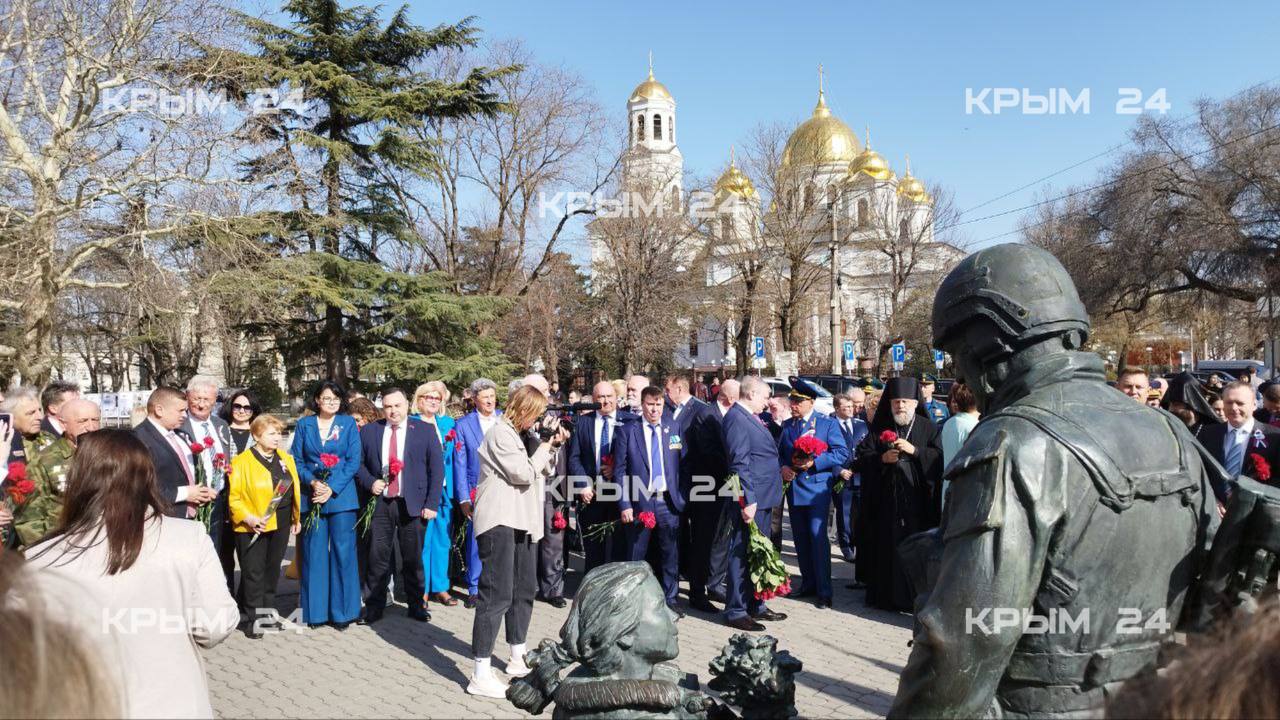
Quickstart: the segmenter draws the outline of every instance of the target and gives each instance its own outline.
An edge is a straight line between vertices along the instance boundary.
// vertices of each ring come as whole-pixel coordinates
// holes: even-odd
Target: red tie
[[[391,426],[391,433],[389,450],[388,455],[388,467],[399,462],[398,453],[398,424]],[[399,473],[390,473],[390,479],[387,491],[387,497],[395,497],[399,496],[400,486]]]

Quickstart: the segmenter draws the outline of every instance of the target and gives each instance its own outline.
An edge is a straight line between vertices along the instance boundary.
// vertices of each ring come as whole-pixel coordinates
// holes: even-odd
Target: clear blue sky
[[[431,26],[474,13],[487,37],[521,37],[542,62],[569,66],[592,84],[600,101],[621,117],[629,91],[645,77],[648,51],[653,50],[656,75],[676,96],[680,145],[689,171],[707,175],[724,164],[730,144],[741,144],[756,124],[781,120],[798,122],[807,117],[815,101],[818,63],[825,65],[828,102],[836,114],[860,134],[869,123],[874,145],[901,174],[904,153],[911,154],[913,172],[927,181],[950,187],[966,210],[1126,141],[1136,116],[1115,114],[1119,87],[1139,88],[1147,95],[1165,87],[1171,116],[1185,116],[1199,97],[1223,98],[1258,82],[1280,79],[1276,48],[1280,2],[1237,2],[1227,6],[1173,2],[1077,2],[1045,7],[1028,2],[936,3],[716,3],[663,0],[643,2],[493,2],[413,3],[414,21]],[[985,87],[1067,88],[1073,94],[1091,88],[1091,114],[1029,116],[1009,111],[996,115],[965,114],[965,89]],[[967,241],[980,242],[1015,229],[1020,212],[965,226]],[[1111,154],[1053,178],[1053,188],[1088,182],[1117,155]],[[1033,201],[1043,183],[966,214],[967,219],[1013,209]]]

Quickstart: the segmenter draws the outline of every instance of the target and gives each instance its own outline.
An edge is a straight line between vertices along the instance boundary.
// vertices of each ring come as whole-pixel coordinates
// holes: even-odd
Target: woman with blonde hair
[[[264,629],[283,629],[273,604],[281,563],[286,552],[290,535],[296,535],[300,529],[300,488],[294,459],[281,449],[285,424],[274,416],[263,414],[254,419],[250,427],[254,444],[234,458],[231,465],[228,501],[240,568],[244,606],[250,617],[246,634],[253,639],[261,639]],[[270,507],[278,486],[287,488],[273,511]],[[264,613],[272,615],[270,619],[261,618]]]
[[[499,699],[504,698],[507,686],[492,674],[490,662],[500,622],[505,620],[506,636],[511,652],[506,668],[508,676],[519,677],[530,672],[524,661],[526,635],[537,588],[537,549],[544,530],[545,480],[554,472],[556,452],[569,435],[556,418],[544,418],[547,397],[534,386],[522,386],[511,395],[505,413],[486,435],[478,450],[480,473],[473,513],[474,528],[481,568],[473,627],[472,648],[475,665],[467,693]]]
[[[414,393],[413,407],[422,421],[430,424],[435,428],[443,450],[445,480],[436,520],[428,524],[423,544],[422,558],[427,595],[425,599],[447,606],[456,606],[458,601],[450,595],[449,566],[452,538],[450,522],[453,508],[454,485],[453,480],[453,460],[457,437],[455,430],[455,420],[444,411],[451,397],[447,386],[439,380],[422,383]]]

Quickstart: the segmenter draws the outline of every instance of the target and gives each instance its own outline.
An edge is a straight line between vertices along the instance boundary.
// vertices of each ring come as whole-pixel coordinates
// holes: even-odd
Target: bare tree
[[[181,227],[209,220],[192,216],[183,206],[182,196],[190,187],[218,179],[219,159],[211,150],[221,131],[216,113],[201,113],[200,97],[190,91],[197,86],[175,69],[194,49],[192,38],[222,37],[227,14],[215,3],[202,0],[13,0],[0,7],[0,63],[6,67],[0,116],[0,220],[9,241],[0,275],[0,309],[13,314],[16,328],[0,346],[0,357],[29,382],[44,382],[54,365],[53,337],[57,303],[72,289],[128,288],[136,276],[105,277],[87,272],[99,254],[128,244],[143,249]]]

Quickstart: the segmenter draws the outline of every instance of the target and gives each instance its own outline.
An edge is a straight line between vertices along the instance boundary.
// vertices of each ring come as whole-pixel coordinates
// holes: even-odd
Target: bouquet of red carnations
[[[315,475],[315,481],[325,482],[329,476],[332,470],[341,460],[338,455],[323,452],[320,456],[320,461],[323,469],[317,471]],[[313,501],[306,517],[302,523],[304,532],[312,529],[318,521],[321,511],[321,505]]]
[[[274,485],[273,496],[263,517],[264,520],[274,516],[286,494],[292,490],[292,484],[291,480],[281,480]],[[256,530],[249,543],[251,547],[261,534]],[[277,526],[277,530],[282,529]]]
[[[194,464],[195,484],[211,487],[210,481],[206,474],[201,455],[204,451],[211,449],[214,445],[213,437],[206,436],[202,442],[191,442],[189,447],[193,457]],[[196,519],[204,525],[207,532],[211,529],[213,502],[208,502],[198,508],[196,512]]]
[[[374,495],[366,504],[356,525],[356,529],[362,536],[366,534],[371,527],[372,517],[375,509],[378,496]],[[390,484],[391,478],[398,476],[401,472],[403,468],[403,462],[397,458],[388,463],[383,480],[386,485]],[[386,492],[385,485],[383,492]]]
[[[36,490],[35,484],[27,477],[27,467],[24,462],[16,461],[8,464],[8,471],[3,486],[3,501],[15,518],[19,507],[25,505],[29,498]],[[6,526],[0,529],[0,540],[7,540],[10,528]]]
[[[782,561],[779,553],[770,540],[761,530],[754,521],[748,524],[747,562],[749,575],[755,590],[754,595],[757,600],[766,600],[787,595],[791,592],[789,573]],[[739,476],[735,474],[729,477],[726,482],[738,500],[739,507],[744,508],[746,504]]]

